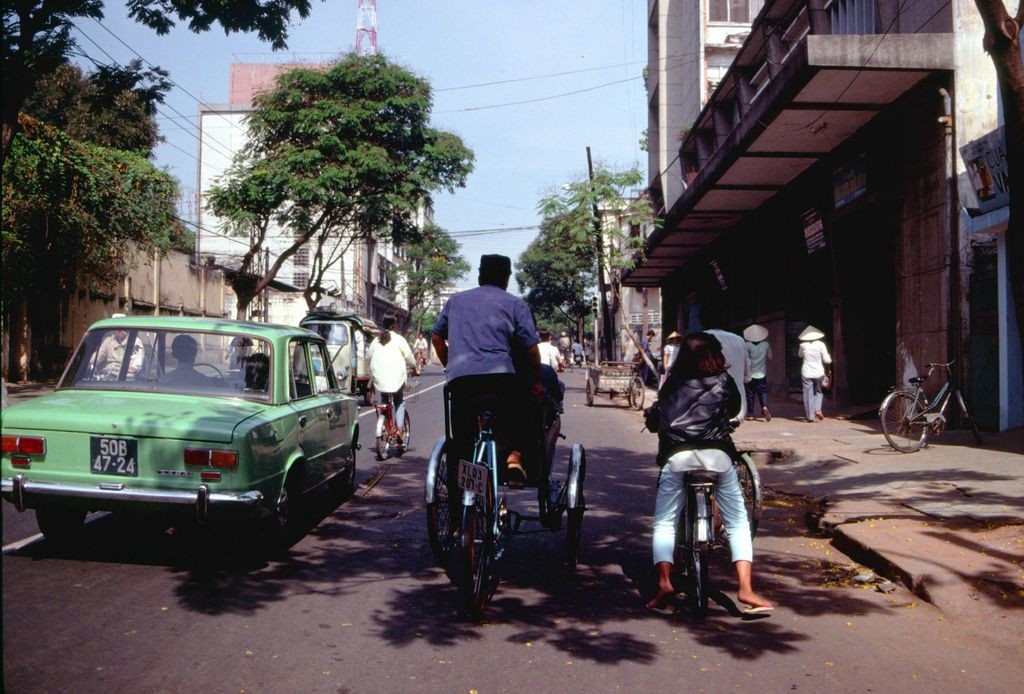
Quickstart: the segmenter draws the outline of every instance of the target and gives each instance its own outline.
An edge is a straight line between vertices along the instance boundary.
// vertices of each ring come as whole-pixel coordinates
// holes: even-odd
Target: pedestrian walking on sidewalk
[[[802,390],[806,421],[811,422],[821,421],[825,418],[822,412],[823,390],[823,382],[833,361],[822,339],[824,334],[812,325],[808,325],[801,333],[798,338],[801,342],[798,354],[802,360],[801,375]]]
[[[767,371],[767,361],[773,357],[771,347],[767,340],[769,332],[763,325],[753,324],[742,331],[750,361],[750,369],[751,379],[746,385],[746,397],[748,404],[748,419],[753,419],[753,412],[760,411],[766,422],[771,421],[771,414],[768,406]],[[755,408],[755,392],[757,397],[757,407]]]

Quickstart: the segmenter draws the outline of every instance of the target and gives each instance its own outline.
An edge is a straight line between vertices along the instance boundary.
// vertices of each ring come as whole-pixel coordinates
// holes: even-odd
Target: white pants
[[[676,533],[681,513],[685,505],[685,492],[683,482],[684,472],[674,472],[667,465],[662,468],[659,480],[653,524],[652,550],[654,563],[665,562],[673,563]],[[749,526],[741,488],[735,468],[730,466],[727,470],[720,472],[715,489],[716,501],[727,532],[732,561],[752,561],[752,544]]]

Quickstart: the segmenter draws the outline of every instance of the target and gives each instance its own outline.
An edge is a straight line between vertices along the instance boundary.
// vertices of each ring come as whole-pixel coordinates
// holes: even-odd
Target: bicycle
[[[710,471],[689,471],[684,473],[685,513],[681,514],[676,536],[678,550],[682,556],[682,561],[676,564],[684,566],[692,589],[688,594],[696,615],[704,616],[707,612],[710,589],[709,565],[713,549],[728,542],[723,530],[716,532],[715,519],[717,515],[715,490],[718,474]],[[756,533],[759,523],[762,505],[762,493],[759,472],[749,452],[741,450],[733,461],[743,493],[745,507],[752,539]]]
[[[382,461],[388,458],[391,448],[395,448],[399,457],[408,449],[411,438],[411,417],[406,407],[401,428],[395,421],[394,394],[385,394],[385,404],[375,404],[375,409],[378,415],[378,420],[383,415],[383,423],[378,426],[379,430],[376,437],[376,445],[377,459]]]
[[[520,527],[524,520],[536,520],[547,531],[559,531],[565,515],[567,535],[564,564],[572,572],[577,567],[583,517],[586,507],[583,491],[586,466],[585,452],[581,444],[573,444],[564,485],[551,478],[551,461],[556,440],[563,437],[560,432],[560,418],[556,411],[546,430],[540,472],[536,481],[528,481],[527,486],[536,486],[539,510],[538,517],[526,517],[510,509],[508,503],[508,485],[500,479],[496,443],[493,429],[494,415],[489,411],[480,412],[480,425],[471,460],[450,460],[448,453],[452,449],[450,416],[451,398],[445,388],[446,435],[437,440],[428,463],[425,485],[428,539],[435,558],[444,565],[460,550],[458,581],[469,616],[478,620],[499,582],[497,567],[512,536],[520,532]],[[452,502],[461,495],[461,506]]]
[[[917,451],[925,445],[930,435],[939,435],[946,425],[945,411],[951,400],[955,399],[962,414],[969,420],[972,433],[977,444],[982,444],[982,437],[974,417],[970,414],[952,368],[956,360],[945,363],[927,363],[927,375],[913,377],[907,380],[913,387],[901,387],[891,390],[882,401],[879,411],[883,433],[888,443],[897,451],[907,453]],[[936,368],[946,369],[947,379],[933,399],[928,397],[923,386]]]

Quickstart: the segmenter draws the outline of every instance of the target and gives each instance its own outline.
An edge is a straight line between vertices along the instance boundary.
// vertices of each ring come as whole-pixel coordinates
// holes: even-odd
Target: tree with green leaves
[[[440,227],[429,223],[423,228],[420,240],[403,245],[404,263],[398,267],[398,273],[404,283],[409,309],[409,324],[406,328],[412,327],[417,335],[421,333],[427,324],[426,317],[443,292],[458,278],[470,271],[471,267],[464,257],[459,254],[459,244]]]
[[[166,72],[159,69],[146,69],[138,59],[125,66],[101,66],[87,75],[76,65],[65,63],[38,81],[36,89],[23,104],[23,113],[58,128],[74,140],[150,155],[160,139],[156,121],[157,107],[171,86]]]
[[[31,326],[33,346],[60,344],[59,319],[70,292],[78,289],[105,290],[127,274],[126,255],[132,250],[151,252],[185,244],[186,233],[177,221],[173,202],[178,186],[172,177],[156,168],[142,155],[76,141],[54,127],[23,117],[23,134],[16,139],[4,165],[2,224],[0,247],[2,254],[4,315],[14,343],[23,323]],[[30,345],[11,345],[12,376],[15,381],[27,375],[19,371]],[[11,321],[12,310],[25,319]]]
[[[420,205],[430,206],[432,192],[462,187],[472,169],[473,155],[458,136],[429,126],[432,97],[429,82],[377,55],[359,56],[351,52],[327,70],[300,68],[279,75],[275,89],[257,96],[247,122],[248,142],[208,195],[209,209],[218,216],[227,232],[249,240],[249,250],[242,258],[234,283],[238,316],[244,316],[249,304],[276,276],[283,264],[303,246],[312,243],[310,258],[323,256],[322,270],[341,256],[328,251],[338,242],[386,238],[400,247],[421,238],[415,215]],[[277,227],[291,244],[269,250],[276,255],[264,273],[258,272],[257,260],[267,245],[268,233]]]
[[[19,129],[18,115],[26,99],[35,91],[38,80],[65,63],[77,47],[72,32],[75,22],[85,19],[103,20],[105,3],[101,0],[5,0],[3,4],[2,68],[3,84],[1,166]],[[162,35],[167,34],[179,21],[186,22],[191,32],[202,33],[218,23],[226,33],[256,31],[261,39],[270,42],[275,50],[285,48],[292,11],[304,20],[310,13],[311,0],[233,0],[229,2],[212,2],[208,0],[125,0],[130,17]]]
[[[591,309],[591,297],[596,296],[596,265],[593,254],[574,251],[571,238],[552,231],[558,225],[545,221],[538,235],[520,256],[517,262],[516,280],[520,290],[539,324],[546,324],[555,329],[571,330],[579,336],[584,333],[584,321]]]
[[[617,311],[619,278],[622,272],[634,266],[643,247],[642,228],[656,223],[649,199],[634,193],[643,185],[644,178],[639,169],[616,170],[600,165],[596,170],[554,190],[540,201],[538,208],[542,216],[546,233],[558,238],[568,253],[584,258],[597,277],[603,322],[604,358],[610,358],[613,353],[614,330],[610,318]]]

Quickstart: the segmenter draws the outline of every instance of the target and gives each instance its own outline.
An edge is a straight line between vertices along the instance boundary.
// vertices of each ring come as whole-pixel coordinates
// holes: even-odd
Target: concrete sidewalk
[[[820,512],[810,514],[809,522],[831,536],[835,547],[889,580],[898,581],[950,615],[964,615],[1024,608],[1024,428],[996,434],[983,432],[983,445],[976,446],[970,431],[945,431],[921,451],[905,455],[890,448],[884,438],[875,411],[828,412],[825,422],[806,423],[800,401],[775,399],[772,403],[773,420],[745,421],[734,436],[739,447],[761,451],[757,457],[764,483],[772,492],[801,495],[813,501]]]

